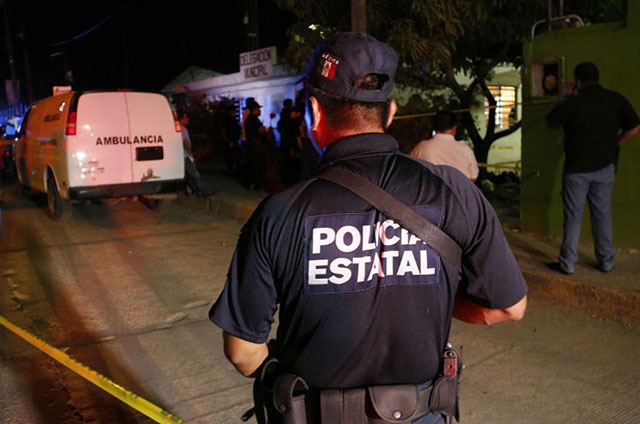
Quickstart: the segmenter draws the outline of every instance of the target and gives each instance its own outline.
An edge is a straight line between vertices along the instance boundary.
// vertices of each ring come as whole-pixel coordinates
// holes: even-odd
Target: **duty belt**
[[[432,385],[425,386],[412,384],[390,385],[383,385],[346,389],[310,389],[302,377],[281,371],[279,362],[274,358],[269,358],[260,369],[254,385],[255,409],[246,412],[242,420],[247,421],[255,412],[258,424],[381,424],[385,423],[408,424],[413,420],[429,412],[443,414],[450,423],[452,417],[458,418],[457,394],[459,369],[458,358],[454,350],[448,348],[445,352],[442,374],[435,379]]]

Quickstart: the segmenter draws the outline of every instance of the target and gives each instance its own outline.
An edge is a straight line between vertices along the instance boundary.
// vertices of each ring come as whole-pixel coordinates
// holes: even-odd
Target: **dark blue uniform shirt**
[[[267,341],[276,310],[279,304],[279,323],[277,333],[278,356],[289,371],[301,376],[314,388],[344,388],[381,384],[426,382],[436,376],[444,346],[448,339],[455,293],[460,289],[485,307],[504,308],[514,305],[526,294],[527,288],[518,266],[510,250],[493,209],[481,193],[463,174],[452,168],[419,161],[399,153],[396,140],[387,134],[363,134],[336,141],[325,148],[320,168],[334,164],[348,169],[368,179],[437,225],[458,242],[463,251],[463,279],[460,283],[454,266],[441,259],[437,252],[384,216],[355,194],[331,182],[313,179],[266,198],[242,229],[224,290],[210,311],[210,320],[232,335],[256,343]]]

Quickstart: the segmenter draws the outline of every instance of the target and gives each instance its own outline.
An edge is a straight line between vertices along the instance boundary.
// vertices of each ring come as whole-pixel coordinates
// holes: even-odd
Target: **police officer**
[[[526,306],[526,285],[493,209],[476,187],[464,175],[449,167],[435,165],[400,154],[396,140],[384,132],[394,114],[391,93],[398,57],[390,47],[366,35],[357,33],[341,33],[322,42],[314,51],[304,76],[307,93],[307,119],[312,139],[322,153],[320,171],[332,167],[346,168],[378,186],[442,229],[459,244],[463,253],[462,279],[454,266],[438,253],[350,191],[330,181],[312,178],[265,199],[242,229],[224,289],[210,311],[210,319],[223,330],[225,355],[244,376],[254,375],[271,350],[286,371],[303,378],[311,389],[346,389],[380,385],[419,384],[424,388],[437,376],[453,316],[469,323],[486,324],[522,319]],[[442,416],[429,412],[411,422],[442,423]],[[279,305],[279,322],[275,343],[266,344]]]

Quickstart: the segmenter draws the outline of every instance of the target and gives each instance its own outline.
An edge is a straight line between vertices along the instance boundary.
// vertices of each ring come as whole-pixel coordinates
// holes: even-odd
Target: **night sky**
[[[245,27],[243,21],[244,1],[205,1],[183,0],[164,7],[161,2],[143,1],[120,1],[102,2],[67,0],[54,2],[47,0],[7,0],[17,77],[22,83],[22,99],[26,100],[24,52],[26,46],[31,69],[35,99],[50,96],[52,85],[65,85],[65,70],[72,70],[74,90],[107,89],[126,87],[139,90],[158,91],[189,66],[194,65],[225,73],[238,72],[238,54],[246,49]],[[278,10],[273,0],[258,0],[260,47],[275,45],[283,52],[287,42],[286,30],[295,19],[291,13]],[[3,79],[11,78],[4,41],[1,47],[0,62]],[[20,36],[22,25],[26,36],[26,44]],[[0,20],[3,29],[0,35],[4,38],[4,21]],[[6,99],[3,91],[0,100],[3,104]],[[126,79],[125,68],[128,68],[128,85]]]

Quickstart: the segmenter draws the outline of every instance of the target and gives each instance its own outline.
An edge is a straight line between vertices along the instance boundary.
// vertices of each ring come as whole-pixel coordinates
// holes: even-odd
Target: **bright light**
[[[314,24],[311,24],[307,27],[311,30],[314,31],[318,29],[318,25]]]
[[[84,152],[76,152],[76,158],[80,161],[84,160],[86,157],[86,153]]]

